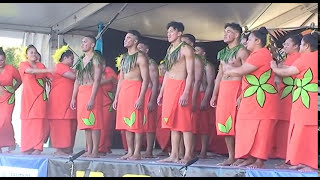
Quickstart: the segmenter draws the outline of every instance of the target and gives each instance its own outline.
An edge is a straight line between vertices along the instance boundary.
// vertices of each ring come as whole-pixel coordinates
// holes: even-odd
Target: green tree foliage
[[[6,54],[6,64],[8,64],[12,65],[16,68],[18,68],[21,61],[21,59],[20,55],[22,50],[21,51],[21,47],[8,47],[10,48],[5,48],[4,51]]]

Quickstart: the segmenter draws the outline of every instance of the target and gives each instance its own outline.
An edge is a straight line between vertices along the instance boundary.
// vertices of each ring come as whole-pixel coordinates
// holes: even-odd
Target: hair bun
[[[264,27],[261,27],[259,30],[260,33],[264,34],[268,34],[268,30]]]
[[[313,38],[318,39],[319,35],[317,31],[313,31],[309,34],[311,34]]]

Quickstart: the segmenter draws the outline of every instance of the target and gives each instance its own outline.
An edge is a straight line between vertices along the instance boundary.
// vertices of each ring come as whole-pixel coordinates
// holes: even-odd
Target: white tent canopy
[[[280,28],[297,27],[309,25],[313,22],[318,26],[318,3],[169,3],[128,3],[128,5],[120,15],[115,20],[111,25],[110,28],[126,31],[130,29],[136,29],[146,36],[162,38],[166,38],[166,24],[172,20],[184,22],[185,28],[185,32],[194,34],[198,40],[207,41],[212,41],[221,40],[223,35],[223,27],[226,22],[237,22],[243,27],[247,26],[249,30],[262,26],[269,28]],[[108,23],[116,13],[120,10],[124,3],[4,3],[0,5],[0,30],[2,29],[51,34],[55,32],[59,34],[97,34],[97,25],[99,22]]]

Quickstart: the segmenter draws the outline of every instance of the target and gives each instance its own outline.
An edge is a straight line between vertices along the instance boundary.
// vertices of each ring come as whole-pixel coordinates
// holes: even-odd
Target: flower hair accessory
[[[52,55],[52,57],[55,63],[59,63],[59,61],[63,53],[65,53],[69,48],[69,46],[67,45],[62,46],[61,48],[57,49],[54,55]]]
[[[116,62],[115,66],[117,67],[118,71],[120,71],[121,63],[122,57],[123,59],[123,54],[120,54],[118,57],[117,56],[115,60]]]

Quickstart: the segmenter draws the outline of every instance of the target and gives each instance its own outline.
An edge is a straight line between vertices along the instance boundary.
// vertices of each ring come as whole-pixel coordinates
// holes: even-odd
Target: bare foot
[[[86,152],[81,156],[85,157],[89,157],[91,154],[92,153]]]
[[[305,166],[305,167],[298,170],[300,172],[313,172],[318,170],[316,169],[314,169],[308,166]]]
[[[146,158],[155,158],[151,152],[147,152],[141,155],[143,156],[141,157]]]
[[[169,162],[178,163],[179,160],[178,157],[174,157],[168,156],[170,157],[157,161],[160,162]]]
[[[188,162],[193,158],[191,157],[185,157],[178,162],[178,163],[183,164],[187,164],[187,162]]]
[[[247,168],[252,169],[263,168],[264,163],[263,160],[261,160],[257,159],[254,163],[248,166],[247,167]]]
[[[108,154],[105,152],[99,152],[99,154],[98,152],[99,156],[106,156]]]
[[[207,154],[205,153],[201,153],[197,156],[201,159],[207,159]]]
[[[42,151],[38,150],[35,150],[30,154],[35,155],[40,155]]]
[[[99,153],[94,153],[88,156],[91,158],[100,158]]]
[[[238,166],[246,160],[243,159],[237,159],[235,162],[230,165],[231,166]]]
[[[291,166],[289,164],[283,163],[281,164],[279,164],[274,167],[277,169],[287,169]]]
[[[242,167],[250,165],[256,162],[256,159],[252,158],[250,158],[244,161],[240,164],[239,163],[238,167]]]
[[[57,156],[66,156],[70,155],[60,150],[56,150],[58,151],[54,152],[54,155]]]
[[[126,159],[129,160],[141,160],[141,155],[140,154],[138,155],[135,155],[135,154]]]
[[[306,167],[304,165],[300,164],[292,166],[291,165],[288,169],[292,170],[296,170]]]
[[[131,154],[128,153],[127,154],[119,158],[122,160],[126,160],[134,154],[129,153]]]
[[[228,159],[221,163],[216,164],[219,166],[229,166],[234,163],[235,163],[235,161],[237,160],[233,159],[228,158]]]
[[[162,151],[155,156],[169,156],[169,153],[164,151]]]
[[[7,153],[10,153],[16,149],[16,144],[14,144],[14,145],[9,147]]]

